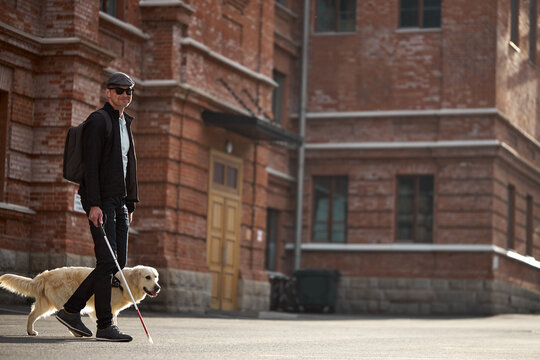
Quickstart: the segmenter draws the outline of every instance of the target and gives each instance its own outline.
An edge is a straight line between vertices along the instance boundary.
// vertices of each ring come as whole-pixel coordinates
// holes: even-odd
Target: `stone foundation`
[[[156,299],[148,298],[139,307],[157,311],[172,312],[180,312],[203,313],[210,309],[211,291],[211,274],[205,273],[173,269],[157,269],[160,276],[159,284],[163,288]]]
[[[25,276],[28,276],[28,260],[29,258],[28,253],[19,252],[5,249],[0,249],[0,275],[7,273],[12,273]],[[16,295],[4,289],[0,289],[0,306],[3,304],[10,304],[23,305],[27,304],[33,300],[32,298],[27,298]]]
[[[540,293],[528,290],[496,280],[434,279],[406,278],[358,278],[342,277],[339,281],[336,302],[336,313],[357,314],[420,315],[488,315],[506,313],[540,313]],[[210,311],[211,289],[211,274],[175,269],[158,269],[160,276],[161,294],[156,298],[146,298],[139,307],[157,311],[203,313]],[[0,274],[13,273],[31,277],[44,270],[64,266],[94,266],[94,257],[67,254],[27,253],[0,249]],[[270,306],[270,284],[266,282],[239,279],[238,311],[267,311]],[[21,297],[0,289],[0,304],[27,304],[32,300]]]
[[[146,297],[139,307],[158,311],[177,312],[188,312],[203,313],[210,308],[211,274],[179,270],[158,269],[162,290],[156,299]],[[0,275],[6,273],[13,273],[25,276],[32,277],[45,270],[66,266],[78,266],[95,267],[95,258],[91,256],[84,256],[69,254],[32,253],[19,252],[4,249],[0,249]],[[0,304],[26,304],[33,301],[33,299],[20,297],[5,290],[0,290]],[[129,266],[135,265],[128,261]]]
[[[9,273],[13,273],[25,276],[33,277],[43,271],[66,266],[76,266],[95,267],[95,258],[92,256],[84,256],[71,254],[35,253],[29,253],[4,249],[0,249],[0,274]]]
[[[238,310],[243,311],[267,311],[270,307],[270,282],[265,282],[239,279],[238,300]]]
[[[30,253],[4,249],[0,249],[0,275],[7,273],[16,274],[33,278],[35,276],[45,270],[68,266],[78,266],[95,267],[95,258],[91,256],[84,256],[69,254],[35,253]],[[16,295],[3,289],[0,292],[0,304],[29,304],[33,302],[33,298],[27,298]]]
[[[523,289],[500,281],[486,280],[394,278],[345,278],[340,278],[336,302],[336,311],[340,313],[361,314],[422,315],[488,315],[504,313],[540,313],[540,293]]]
[[[21,275],[27,276],[29,273],[29,254],[25,252],[22,252],[4,249],[0,249],[0,274],[9,273],[15,273]]]

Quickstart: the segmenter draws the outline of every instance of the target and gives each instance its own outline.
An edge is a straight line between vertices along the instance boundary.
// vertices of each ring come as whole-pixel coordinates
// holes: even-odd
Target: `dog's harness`
[[[123,293],[123,288],[119,279],[115,276],[113,276],[111,283],[111,287],[116,287],[120,289]]]

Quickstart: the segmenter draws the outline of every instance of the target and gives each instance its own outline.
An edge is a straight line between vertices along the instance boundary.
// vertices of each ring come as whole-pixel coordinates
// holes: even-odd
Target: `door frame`
[[[208,202],[207,219],[207,251],[206,258],[209,269],[212,275],[217,272],[218,284],[214,283],[216,277],[212,276],[212,295],[211,307],[215,309],[230,310],[236,310],[238,301],[238,277],[240,260],[239,258],[240,254],[242,206],[243,164],[243,159],[229,155],[213,149],[210,150],[209,169]],[[222,218],[221,221],[225,222],[225,205],[227,201],[232,201],[237,203],[238,209],[234,223],[236,238],[234,242],[233,259],[232,304],[224,304],[224,276],[225,274],[223,257],[224,253],[225,229],[223,225],[223,234],[221,238],[218,257],[222,261],[218,270],[211,262],[213,255],[212,243],[211,238],[212,234],[213,216],[214,216],[212,207],[213,201],[216,196],[223,198],[224,210],[221,214]],[[214,182],[214,164],[218,162],[225,165],[223,184]],[[227,170],[229,167],[237,170],[235,187],[227,186]],[[218,303],[214,302],[214,292],[217,292]]]

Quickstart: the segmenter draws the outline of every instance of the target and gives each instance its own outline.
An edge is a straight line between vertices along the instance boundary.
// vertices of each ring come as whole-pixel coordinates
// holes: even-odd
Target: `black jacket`
[[[136,168],[136,158],[131,127],[132,117],[124,112],[130,144],[128,155],[127,175],[124,182],[123,165],[121,151],[119,112],[107,102],[103,108],[109,114],[112,121],[112,130],[110,136],[107,136],[105,118],[99,112],[94,112],[88,117],[83,134],[83,150],[84,178],[79,187],[79,193],[84,207],[101,206],[102,200],[120,196],[125,197],[127,208],[130,213],[134,211],[136,202],[138,202],[138,192]]]

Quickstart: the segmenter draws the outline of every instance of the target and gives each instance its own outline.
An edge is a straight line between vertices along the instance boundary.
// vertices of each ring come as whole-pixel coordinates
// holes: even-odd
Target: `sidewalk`
[[[54,317],[38,320],[35,327],[40,334],[36,337],[26,335],[26,316],[29,307],[4,306],[0,303],[0,359],[49,359],[60,360],[113,358],[118,359],[286,359],[461,359],[540,359],[540,315],[506,315],[472,318],[421,318],[303,314],[263,312],[251,317],[228,316],[226,312],[198,316],[185,314],[177,315],[143,312],[143,317],[155,344],[148,344],[146,336],[135,311],[127,310],[121,313],[118,320],[120,329],[134,337],[132,343],[103,343],[91,338],[76,339]],[[95,332],[95,328],[88,318],[84,316],[83,321]]]

